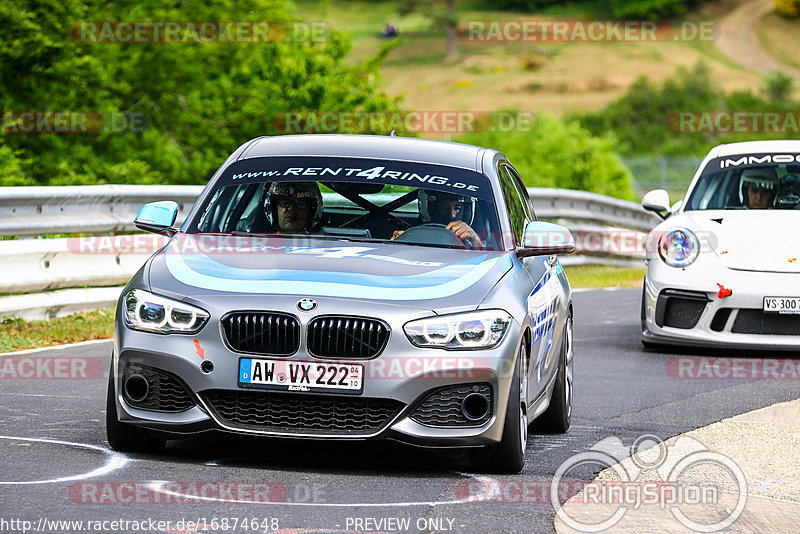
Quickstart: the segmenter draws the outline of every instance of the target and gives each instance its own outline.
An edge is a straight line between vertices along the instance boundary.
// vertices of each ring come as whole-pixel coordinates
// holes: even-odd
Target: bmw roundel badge
[[[296,304],[299,310],[306,311],[312,311],[317,307],[317,303],[313,299],[305,298],[301,300]]]

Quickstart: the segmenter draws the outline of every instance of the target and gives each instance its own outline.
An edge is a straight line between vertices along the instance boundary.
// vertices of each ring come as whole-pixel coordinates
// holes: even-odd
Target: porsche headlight
[[[438,317],[434,317],[411,321],[404,326],[404,331],[411,342],[415,345],[421,347],[463,349],[491,348],[500,343],[511,321],[511,317],[507,312],[500,310],[485,310]]]
[[[209,317],[208,312],[194,306],[164,297],[156,295],[140,289],[134,289],[127,293],[124,300],[125,306],[125,318],[127,326],[133,329],[167,334],[172,333],[194,333],[200,330]]]
[[[679,268],[686,267],[691,264],[697,259],[699,252],[699,242],[694,233],[687,229],[683,228],[678,228],[670,231],[662,235],[659,241],[658,251],[660,256],[665,263],[670,266]]]

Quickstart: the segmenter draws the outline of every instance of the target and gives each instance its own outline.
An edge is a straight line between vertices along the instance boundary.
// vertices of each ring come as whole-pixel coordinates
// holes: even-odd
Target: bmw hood
[[[730,269],[752,271],[791,273],[800,273],[800,212],[785,210],[714,210],[685,212],[684,215],[691,223],[688,228],[701,233],[698,237],[703,245],[709,246],[724,265]]]
[[[388,243],[350,242],[329,239],[268,237],[239,237],[177,234],[161,252],[154,256],[149,269],[149,282],[154,291],[166,291],[174,295],[193,296],[224,293],[238,295],[275,295],[380,301],[385,303],[429,309],[464,306],[476,307],[512,265],[507,252],[482,252]]]

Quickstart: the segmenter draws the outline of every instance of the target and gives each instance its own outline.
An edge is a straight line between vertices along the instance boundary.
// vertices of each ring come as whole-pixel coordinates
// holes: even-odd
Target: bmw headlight
[[[127,326],[133,329],[167,334],[172,333],[194,333],[200,330],[209,317],[208,312],[194,306],[164,297],[156,295],[140,289],[134,289],[127,293],[124,300],[125,306],[125,318]]]
[[[697,259],[699,252],[699,242],[694,233],[687,229],[683,228],[676,228],[662,235],[659,241],[658,251],[661,258],[669,266],[682,268],[691,264]]]
[[[410,341],[415,345],[421,347],[463,349],[491,348],[500,343],[511,321],[511,317],[507,312],[500,310],[487,310],[414,320],[404,325],[404,330]]]

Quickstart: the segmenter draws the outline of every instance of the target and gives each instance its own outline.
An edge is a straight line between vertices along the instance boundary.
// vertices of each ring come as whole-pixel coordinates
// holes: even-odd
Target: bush
[[[3,144],[0,138],[0,185],[12,186],[27,185],[35,185],[35,182],[30,178],[26,176],[23,170],[23,163],[11,148]]]
[[[766,79],[764,91],[768,99],[772,102],[786,102],[792,97],[794,89],[794,78],[784,72],[776,71],[769,75]]]
[[[698,0],[691,1],[683,0],[612,0],[611,4],[613,9],[613,13],[615,17],[626,19],[645,19],[656,20],[683,14],[694,4],[698,3]]]
[[[783,17],[791,19],[800,16],[800,0],[775,0],[775,9],[776,13]]]
[[[614,138],[608,136],[598,137],[592,136],[576,122],[563,122],[548,115],[540,115],[533,121],[530,131],[513,133],[490,131],[465,135],[457,141],[498,149],[506,154],[519,172],[528,187],[554,187],[589,191],[625,199],[632,199],[634,195],[632,176],[615,152]]]
[[[600,111],[572,115],[590,132],[598,136],[612,131],[619,140],[618,150],[625,156],[704,156],[714,145],[751,140],[797,138],[797,131],[725,131],[699,126],[703,117],[709,117],[719,112],[766,112],[797,111],[798,103],[791,100],[792,82],[779,75],[773,75],[767,82],[768,100],[750,91],[724,92],[714,81],[705,64],[699,63],[690,69],[679,68],[676,74],[659,85],[644,77],[636,81],[622,97]],[[678,118],[681,112],[692,112],[694,130],[681,128]]]
[[[668,127],[668,119],[677,112],[696,111],[707,111],[724,109],[724,96],[713,81],[707,65],[699,63],[691,68],[680,67],[674,76],[668,79],[660,86],[654,83],[648,77],[641,77],[631,86],[623,97],[611,103],[602,111],[575,115],[582,125],[596,135],[613,130],[619,140],[621,152],[628,154],[650,153],[656,150],[673,154],[684,154],[687,135],[678,133]],[[678,145],[675,149],[671,149],[671,145]]]

